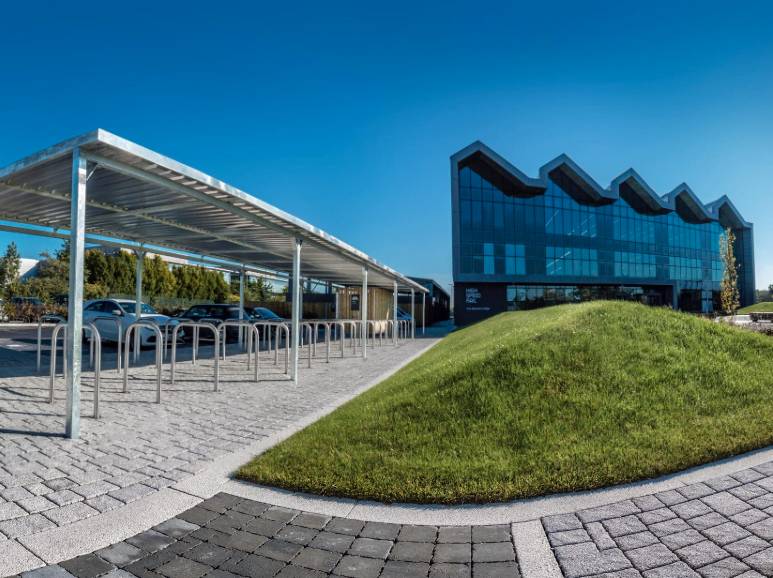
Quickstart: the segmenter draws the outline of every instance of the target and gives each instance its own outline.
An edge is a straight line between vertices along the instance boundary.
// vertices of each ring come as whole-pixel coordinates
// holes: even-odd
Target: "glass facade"
[[[656,287],[664,304],[671,304],[673,297],[680,309],[708,312],[714,309],[722,274],[719,246],[723,228],[717,221],[690,223],[675,211],[657,214],[637,211],[623,199],[605,204],[585,203],[571,195],[550,178],[543,195],[517,196],[504,193],[472,168],[467,166],[459,169],[458,230],[458,271],[463,279],[507,284],[507,308],[520,308],[519,303],[572,301],[603,296],[648,300]],[[540,285],[529,290],[528,284]]]

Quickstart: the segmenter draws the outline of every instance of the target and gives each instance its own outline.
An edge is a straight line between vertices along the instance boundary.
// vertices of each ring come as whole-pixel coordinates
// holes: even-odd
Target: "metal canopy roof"
[[[301,265],[303,276],[340,284],[356,285],[362,283],[362,266],[368,267],[368,285],[391,288],[396,280],[400,288],[426,292],[425,288],[331,235],[220,180],[103,130],[99,129],[44,150],[0,170],[0,219],[59,229],[69,229],[73,149],[78,148],[88,161],[89,176],[87,194],[86,232],[235,262],[260,269],[264,268],[287,273],[292,271],[294,238],[303,238]]]

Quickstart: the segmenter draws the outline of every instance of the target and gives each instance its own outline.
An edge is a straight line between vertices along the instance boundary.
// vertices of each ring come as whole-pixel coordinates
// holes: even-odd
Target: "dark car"
[[[284,319],[269,309],[264,307],[246,307],[245,310],[248,315],[255,321],[284,321]]]
[[[216,325],[225,320],[236,320],[240,319],[240,307],[237,305],[225,304],[208,304],[204,305],[195,305],[175,317],[182,319],[188,319],[193,321],[210,322]],[[227,340],[231,341],[238,339],[238,327],[227,327]],[[200,338],[208,340],[212,338],[211,333],[206,330],[200,331]],[[250,321],[250,315],[245,310],[244,319]]]

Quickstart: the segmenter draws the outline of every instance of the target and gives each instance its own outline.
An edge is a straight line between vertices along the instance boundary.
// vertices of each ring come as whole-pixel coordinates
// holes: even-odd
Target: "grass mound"
[[[773,312],[773,302],[761,302],[756,304],[745,307],[738,310],[738,313],[742,314],[746,314],[754,312]]]
[[[497,501],[604,486],[657,476],[773,443],[773,339],[689,315],[624,302],[594,302],[500,315],[454,333],[394,376],[245,465],[238,474],[241,478],[293,490],[382,501],[451,503]]]

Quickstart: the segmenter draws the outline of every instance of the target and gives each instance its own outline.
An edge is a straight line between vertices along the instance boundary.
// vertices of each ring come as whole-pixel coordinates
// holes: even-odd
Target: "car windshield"
[[[125,312],[129,313],[135,313],[135,301],[120,301],[118,303]],[[141,303],[141,314],[157,314],[156,310],[146,303]]]
[[[258,317],[264,319],[280,319],[280,317],[272,311],[266,308],[261,307],[257,307],[252,309],[251,313],[254,317]]]

